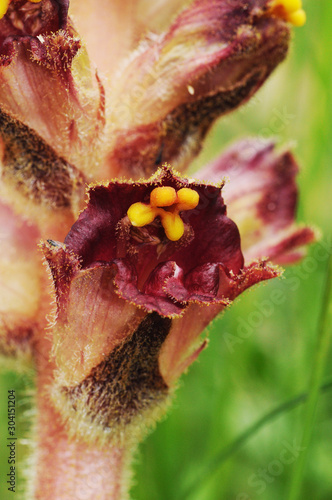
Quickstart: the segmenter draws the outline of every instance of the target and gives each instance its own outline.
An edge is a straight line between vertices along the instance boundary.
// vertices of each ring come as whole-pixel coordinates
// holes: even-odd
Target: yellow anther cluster
[[[11,0],[0,0],[0,19],[3,18],[6,13]]]
[[[285,20],[289,22],[295,26],[299,27],[304,25],[306,21],[306,14],[302,7],[302,0],[271,0],[270,6],[272,14]]]
[[[199,199],[199,195],[195,190],[188,188],[183,188],[177,191],[173,188],[168,186],[154,188],[150,195],[150,203],[146,204],[141,202],[134,203],[128,210],[127,214],[132,225],[138,227],[142,227],[153,222],[156,217],[159,216],[167,238],[172,241],[177,241],[184,235],[184,224],[179,214],[180,212],[193,209],[198,205]]]
[[[2,19],[5,15],[8,9],[9,5],[11,2],[11,0],[0,0],[0,19]],[[38,3],[42,0],[29,0],[30,2],[34,3]]]

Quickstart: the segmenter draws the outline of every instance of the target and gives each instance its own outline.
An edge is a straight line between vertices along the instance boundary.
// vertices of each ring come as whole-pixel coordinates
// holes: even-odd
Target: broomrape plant
[[[207,132],[217,118],[249,100],[288,52],[291,24],[301,26],[306,21],[300,0],[214,0],[137,2],[60,0],[1,0],[0,5],[0,117],[1,157],[0,216],[3,237],[0,261],[1,327],[0,347],[3,354],[20,359],[28,354],[34,361],[37,380],[37,412],[32,497],[38,499],[128,499],[130,458],[135,446],[166,409],[180,376],[208,344],[201,336],[206,326],[248,287],[281,274],[278,264],[294,263],[304,254],[301,248],[315,239],[313,231],[294,222],[297,197],[296,176],[298,167],[290,151],[276,152],[274,142],[250,139],[237,143],[190,179],[184,173],[199,152]],[[41,248],[50,274],[42,264]]]

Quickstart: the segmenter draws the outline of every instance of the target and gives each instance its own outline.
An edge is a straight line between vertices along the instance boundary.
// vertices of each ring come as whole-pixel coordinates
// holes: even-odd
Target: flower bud
[[[245,102],[263,83],[273,70],[286,56],[290,35],[289,27],[285,20],[272,14],[268,0],[253,0],[245,2],[237,0],[196,0],[175,19],[168,31],[144,42],[123,67],[117,78],[113,78],[112,100],[109,135],[112,141],[109,156],[109,165],[112,173],[124,172],[129,176],[137,178],[149,175],[160,164],[165,161],[170,162],[174,168],[183,170],[200,150],[202,141],[214,120]]]
[[[87,161],[87,152],[91,153],[96,145],[104,126],[104,90],[99,79],[90,68],[88,57],[77,34],[68,18],[68,0],[43,0],[37,3],[13,0],[9,5],[8,10],[0,20],[0,109],[34,130],[37,134],[53,148],[58,155],[75,164],[86,173],[91,173],[91,162]]]

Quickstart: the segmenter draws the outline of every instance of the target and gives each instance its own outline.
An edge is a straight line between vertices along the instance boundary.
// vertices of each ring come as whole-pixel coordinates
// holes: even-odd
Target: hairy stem
[[[128,500],[129,472],[128,465],[131,453],[125,446],[89,444],[74,437],[69,436],[59,414],[54,408],[49,395],[49,386],[54,368],[48,360],[48,355],[45,341],[43,346],[39,346],[37,361],[39,375],[37,385],[37,409],[38,413],[36,425],[37,437],[35,460],[35,473],[32,497],[36,500],[66,500],[70,499],[99,500]]]

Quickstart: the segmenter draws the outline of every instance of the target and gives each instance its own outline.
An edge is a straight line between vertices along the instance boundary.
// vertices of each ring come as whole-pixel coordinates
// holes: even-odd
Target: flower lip
[[[178,176],[169,167],[164,166],[149,181],[136,183],[124,182],[111,183],[107,186],[97,186],[90,189],[90,199],[88,205],[72,228],[65,240],[66,249],[79,257],[82,269],[113,265],[116,269],[114,281],[120,296],[150,311],[156,311],[164,316],[180,314],[187,303],[194,299],[203,302],[219,302],[224,300],[218,291],[220,287],[218,270],[221,265],[225,275],[234,276],[241,272],[243,265],[243,258],[240,246],[240,237],[237,227],[226,215],[226,209],[221,196],[221,186],[198,183]],[[165,234],[163,226],[157,219],[151,224],[141,228],[132,226],[127,216],[128,209],[135,203],[148,201],[154,189],[165,186],[173,188],[178,194],[183,189],[195,191],[200,200],[196,208],[182,212],[181,216],[185,228],[183,236],[177,241],[171,241]],[[210,266],[206,275],[206,265]]]

